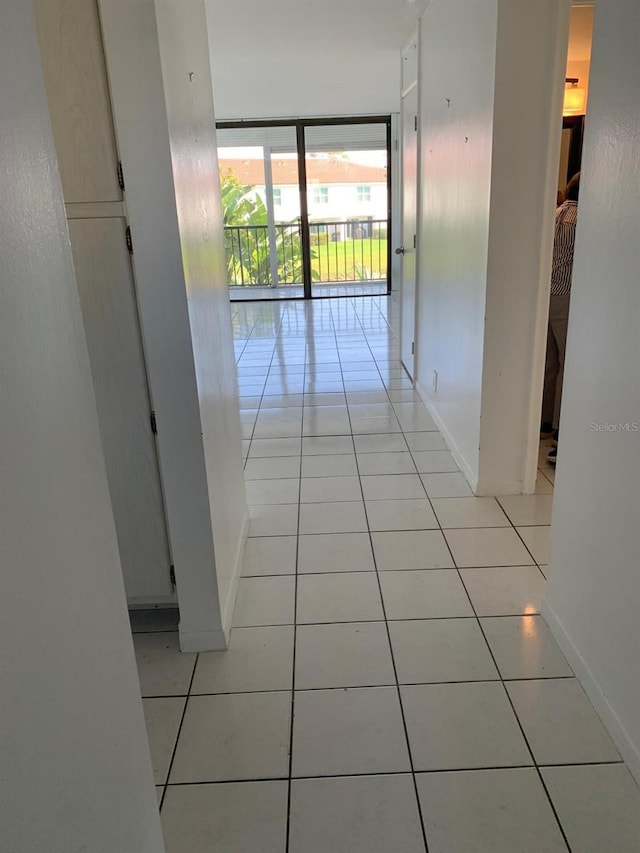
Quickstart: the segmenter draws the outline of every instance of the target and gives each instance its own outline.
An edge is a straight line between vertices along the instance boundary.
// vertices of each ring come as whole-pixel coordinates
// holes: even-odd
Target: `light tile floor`
[[[177,651],[175,613],[138,614],[134,619],[135,644],[168,853],[553,853],[640,852],[640,793],[538,612],[545,582],[554,474],[542,449],[537,494],[496,499],[474,497],[400,365],[393,327],[398,304],[383,297],[313,303],[233,305],[251,524],[229,651],[185,656]]]

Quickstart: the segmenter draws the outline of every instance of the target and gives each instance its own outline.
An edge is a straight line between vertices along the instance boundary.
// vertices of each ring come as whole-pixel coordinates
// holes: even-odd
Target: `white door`
[[[69,232],[93,379],[105,460],[127,596],[130,601],[147,602],[172,594],[163,504],[154,437],[151,426],[149,399],[144,358],[141,342],[132,270],[125,237],[126,222],[120,218],[69,219]]]
[[[150,418],[151,410],[132,269],[126,237],[127,221],[103,48],[97,0],[34,0],[45,81],[58,160],[98,412],[101,435],[127,597],[131,603],[157,603],[174,600],[167,532],[155,441]]]
[[[400,316],[401,360],[410,376],[414,377],[415,306],[416,296],[417,185],[418,169],[418,88],[416,84],[402,98],[402,163],[401,167],[402,195],[402,245],[395,250],[402,255],[401,274],[401,309]]]

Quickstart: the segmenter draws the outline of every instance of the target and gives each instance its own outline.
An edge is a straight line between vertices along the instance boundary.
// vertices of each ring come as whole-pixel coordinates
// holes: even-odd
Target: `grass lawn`
[[[312,268],[318,275],[317,281],[343,281],[381,279],[387,278],[387,239],[362,239],[341,241],[313,247]]]

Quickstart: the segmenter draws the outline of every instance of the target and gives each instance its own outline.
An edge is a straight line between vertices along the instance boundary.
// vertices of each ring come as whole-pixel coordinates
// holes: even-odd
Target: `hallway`
[[[133,615],[133,629],[167,853],[425,853],[552,853],[556,851],[630,853],[640,850],[640,793],[539,614],[548,556],[554,471],[542,467],[536,495],[475,499],[398,361],[397,303],[385,297],[232,305],[251,522],[230,647],[226,653],[178,654],[175,613],[158,611]]]

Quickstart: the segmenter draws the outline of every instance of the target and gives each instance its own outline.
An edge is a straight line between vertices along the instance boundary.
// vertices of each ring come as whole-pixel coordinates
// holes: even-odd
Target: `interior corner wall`
[[[226,633],[230,632],[242,555],[248,527],[248,517],[242,461],[241,431],[220,195],[209,48],[203,0],[155,0],[173,166],[175,189],[197,383],[214,541],[215,560],[223,627]]]
[[[490,220],[486,294],[479,467],[477,494],[493,495],[533,491],[535,483],[544,356],[561,128],[562,102],[569,22],[569,3],[552,0],[499,0],[492,147]],[[532,373],[536,387],[532,393]]]
[[[0,412],[0,566],[2,570],[2,595],[0,599],[0,741],[2,745],[0,849],[14,853],[67,853],[71,851],[161,853],[164,849],[150,761],[91,376],[31,4],[18,0],[3,2],[0,35],[0,124],[3,163],[0,169],[0,232],[4,238],[0,255]]]
[[[489,228],[494,80],[498,0],[434,0],[423,15],[420,26],[420,175],[418,248],[416,369],[417,387],[431,410],[457,460],[474,488],[478,478],[482,373]]]
[[[637,97],[637,46],[640,40],[640,11],[635,0],[608,0],[596,9],[591,75],[589,113],[585,131],[562,410],[561,438],[555,491],[549,583],[543,612],[595,706],[613,734],[629,766],[640,782],[640,632],[638,628],[640,529],[638,522],[638,492],[640,480],[640,401],[638,390],[640,291],[638,286],[640,201],[636,181],[640,130],[640,114]]]

